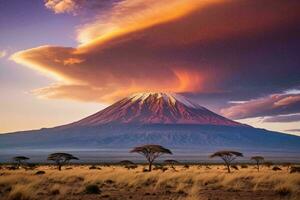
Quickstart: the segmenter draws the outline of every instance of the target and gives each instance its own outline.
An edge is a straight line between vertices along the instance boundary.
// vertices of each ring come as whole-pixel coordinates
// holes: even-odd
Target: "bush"
[[[276,166],[275,165],[272,169],[272,170],[277,171],[283,170],[282,169]]]
[[[124,167],[128,169],[128,170],[132,169],[136,169],[137,167],[137,165],[127,165]]]
[[[149,172],[149,170],[145,168],[143,168],[142,172]]]
[[[88,194],[99,194],[101,192],[98,186],[94,184],[90,184],[92,185],[87,185],[85,189],[85,192]]]
[[[291,194],[291,190],[289,188],[285,187],[281,187],[277,189],[276,188],[276,193],[280,195],[281,196],[286,196]]]
[[[290,173],[300,173],[300,167],[292,166],[290,170]]]
[[[93,165],[88,168],[90,169],[96,169],[98,168],[94,165]]]
[[[55,189],[51,191],[51,193],[52,195],[56,195],[60,194],[60,191],[57,189]]]
[[[235,165],[231,165],[231,168],[237,170],[239,170],[237,166]]]
[[[243,164],[242,166],[241,164],[241,168],[248,168],[248,165]]]
[[[109,179],[104,182],[107,184],[113,184],[114,182],[115,181]]]
[[[45,171],[38,171],[34,174],[39,175],[45,174]]]
[[[94,165],[93,165],[89,167],[90,170],[97,169],[97,170],[101,170],[101,168]]]

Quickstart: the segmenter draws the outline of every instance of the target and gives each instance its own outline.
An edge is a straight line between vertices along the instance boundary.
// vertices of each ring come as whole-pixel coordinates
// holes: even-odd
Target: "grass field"
[[[82,199],[86,200],[103,199],[133,199],[137,200],[146,199],[174,199],[207,200],[236,199],[240,200],[247,199],[285,199],[300,200],[300,173],[296,173],[290,174],[287,167],[279,166],[282,170],[273,172],[272,167],[263,167],[258,173],[254,166],[249,166],[235,170],[228,174],[223,165],[190,165],[188,168],[183,165],[177,165],[174,169],[169,166],[165,171],[160,169],[149,172],[143,172],[144,166],[140,165],[135,169],[127,169],[122,166],[113,165],[109,166],[104,166],[98,165],[90,169],[90,165],[72,165],[64,166],[62,171],[58,171],[55,166],[43,165],[31,170],[20,169],[14,170],[8,170],[6,166],[2,166],[0,172],[0,199],[14,200],[49,199]],[[39,171],[44,171],[40,174],[35,174]]]

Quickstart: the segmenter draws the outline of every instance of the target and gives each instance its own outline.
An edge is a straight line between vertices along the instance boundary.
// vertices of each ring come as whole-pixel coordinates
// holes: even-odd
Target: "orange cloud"
[[[211,66],[205,63],[205,59],[199,53],[199,49],[210,43],[216,43],[240,37],[245,37],[262,33],[290,23],[296,19],[298,15],[295,3],[286,3],[279,1],[271,7],[266,5],[273,1],[267,0],[260,1],[216,0],[176,0],[168,2],[153,0],[124,0],[114,5],[112,9],[105,13],[107,17],[100,16],[92,23],[87,24],[78,29],[78,36],[79,46],[74,48],[53,46],[43,46],[18,52],[11,57],[14,61],[51,76],[60,81],[56,84],[45,88],[36,90],[35,94],[50,98],[65,98],[83,101],[90,101],[109,102],[134,92],[155,91],[185,92],[218,90],[224,79],[230,78],[231,72],[235,70],[235,66],[225,69],[220,66]]]
[[[102,42],[113,38],[119,36],[154,26],[154,25],[166,23],[184,16],[195,10],[198,10],[208,5],[211,5],[215,3],[225,1],[223,0],[188,0],[184,1],[180,0],[173,0],[168,2],[153,0],[124,0],[116,4],[109,13],[105,13],[105,16],[99,16],[97,20],[91,23],[85,25],[78,30],[78,41],[83,44],[83,46],[97,45]]]
[[[203,82],[203,78],[201,77],[200,72],[191,70],[189,71],[182,69],[174,69],[175,76],[178,78],[179,83],[176,89],[178,93],[179,92],[192,92],[201,91]]]

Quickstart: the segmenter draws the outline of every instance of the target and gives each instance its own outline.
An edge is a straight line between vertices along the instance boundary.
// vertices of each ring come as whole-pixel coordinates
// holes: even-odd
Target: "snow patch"
[[[142,103],[148,98],[151,96],[156,98],[158,99],[162,98],[166,101],[170,102],[174,105],[177,103],[175,102],[179,102],[183,104],[188,107],[192,108],[203,109],[203,107],[198,104],[193,102],[189,100],[183,96],[175,93],[166,93],[152,92],[148,92],[146,93],[136,93],[130,96],[129,97],[129,98],[132,102],[139,101]]]

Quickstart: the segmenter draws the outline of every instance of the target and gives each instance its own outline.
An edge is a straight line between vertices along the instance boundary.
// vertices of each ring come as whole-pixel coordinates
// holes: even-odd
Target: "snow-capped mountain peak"
[[[175,93],[171,93],[153,92],[147,92],[145,93],[136,93],[128,97],[131,101],[138,101],[141,103],[143,103],[147,98],[152,97],[156,99],[162,99],[166,101],[172,103],[170,104],[175,105],[177,101],[185,105],[186,106],[193,108],[203,108],[203,107],[189,100],[185,97],[181,95]]]
[[[123,99],[102,110],[95,114],[81,120],[68,125],[66,126],[93,126],[112,123],[131,124],[189,124],[233,126],[244,126],[244,125],[221,116],[191,101],[185,97],[174,93],[148,92],[146,93],[137,93]]]

